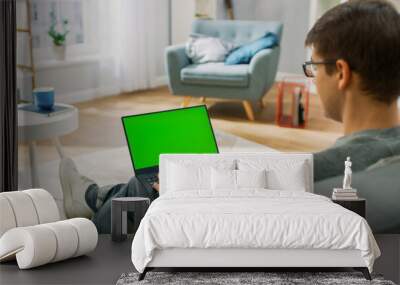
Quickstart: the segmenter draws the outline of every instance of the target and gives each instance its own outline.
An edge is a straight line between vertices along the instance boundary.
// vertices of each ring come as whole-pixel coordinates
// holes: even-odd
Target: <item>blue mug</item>
[[[54,104],[54,88],[52,87],[42,87],[40,88],[36,88],[33,90],[33,94],[34,104],[38,110],[49,111],[53,110]]]

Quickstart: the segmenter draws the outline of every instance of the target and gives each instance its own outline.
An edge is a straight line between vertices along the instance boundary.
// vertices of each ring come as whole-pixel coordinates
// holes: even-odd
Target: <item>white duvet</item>
[[[374,261],[380,254],[379,248],[365,219],[354,213],[341,207],[325,197],[305,192],[267,190],[263,189],[249,189],[231,192],[220,192],[217,197],[212,193],[193,191],[173,192],[164,194],[153,202],[141,222],[132,244],[132,261],[136,269],[141,273],[152,258],[155,249],[175,248],[271,248],[278,249],[282,248],[297,249],[359,249],[363,258],[371,273]]]

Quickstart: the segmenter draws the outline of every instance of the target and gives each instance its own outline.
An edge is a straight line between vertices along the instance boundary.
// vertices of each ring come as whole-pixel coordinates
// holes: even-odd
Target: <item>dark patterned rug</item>
[[[138,282],[138,273],[134,273],[122,274],[116,285],[129,285],[138,284],[142,285],[149,284],[170,284],[174,285],[195,284],[211,284],[215,285],[219,284],[224,285],[241,284],[239,285],[253,284],[282,285],[312,284],[343,285],[373,284],[380,285],[396,285],[392,281],[384,280],[382,276],[378,275],[372,275],[373,281],[366,280],[361,273],[357,272],[148,272],[144,280]]]

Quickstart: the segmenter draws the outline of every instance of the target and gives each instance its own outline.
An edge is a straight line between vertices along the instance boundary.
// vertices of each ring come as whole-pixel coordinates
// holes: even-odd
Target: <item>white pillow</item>
[[[267,188],[274,190],[301,191],[306,191],[307,189],[311,189],[310,181],[308,181],[309,173],[309,164],[305,161],[294,160],[288,159],[266,160],[254,159],[256,160],[246,159],[238,159],[238,168],[241,170],[256,170],[267,169]]]
[[[267,171],[264,169],[260,170],[236,170],[236,174],[237,188],[267,188]]]
[[[249,171],[245,170],[214,169],[213,167],[211,170],[211,188],[214,190],[239,190],[243,188],[266,188],[267,184],[266,169],[258,170],[253,170]]]
[[[168,167],[168,189],[171,189],[173,191],[183,191],[191,189],[205,189],[209,188],[209,182],[203,177],[209,176],[210,167],[204,167],[194,166],[188,167],[182,164],[170,163]]]
[[[211,171],[211,188],[212,190],[225,189],[232,190],[236,189],[236,170],[224,169],[220,169],[212,168]]]
[[[207,160],[194,162],[186,160],[177,160],[175,161],[169,161],[166,166],[167,176],[167,191],[180,191],[201,189],[206,190],[211,190],[211,168],[220,169],[234,169],[236,162],[233,160],[223,160],[209,161]]]
[[[196,34],[192,34],[186,44],[186,53],[189,58],[196,64],[210,62],[223,62],[226,56],[235,46],[234,44],[215,37],[210,37],[203,35]]]

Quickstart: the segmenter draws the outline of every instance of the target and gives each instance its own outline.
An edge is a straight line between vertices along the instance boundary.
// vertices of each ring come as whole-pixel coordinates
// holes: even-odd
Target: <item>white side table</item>
[[[58,137],[68,134],[74,131],[78,128],[78,109],[73,106],[65,104],[58,104],[56,105],[61,105],[69,107],[70,109],[58,114],[51,116],[22,110],[18,110],[18,141],[28,143],[29,147],[30,166],[32,187],[35,188],[40,186],[37,169],[37,160],[36,141],[40,140],[51,139],[55,145],[61,158],[65,157]]]

